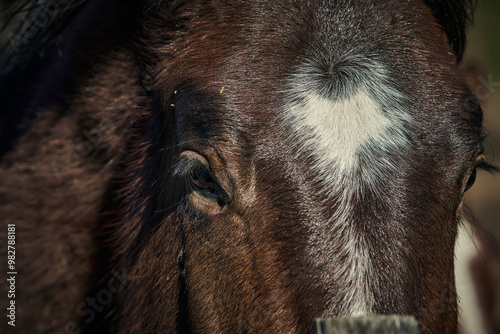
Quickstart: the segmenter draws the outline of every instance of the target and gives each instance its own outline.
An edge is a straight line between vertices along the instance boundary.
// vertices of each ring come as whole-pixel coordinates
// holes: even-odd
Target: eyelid
[[[500,168],[488,162],[485,156],[484,155],[480,155],[482,156],[478,157],[475,168],[481,170],[486,171],[492,173],[500,173]]]
[[[231,204],[231,199],[227,192],[223,188],[212,173],[204,167],[200,167],[205,170],[210,180],[207,183],[207,188],[200,188],[192,179],[192,170],[187,173],[186,176],[189,180],[190,185],[193,191],[204,198],[212,200],[216,200],[220,207],[225,206]]]
[[[465,185],[465,187],[463,191],[464,192],[468,191],[474,184],[476,180],[477,170],[477,168],[474,168],[471,174],[470,174],[468,179]]]
[[[184,176],[191,170],[198,167],[203,167],[209,171],[211,170],[210,166],[207,161],[204,157],[193,152],[185,151],[180,155],[174,169],[173,175]]]
[[[199,185],[194,178],[193,169],[186,174],[186,178],[191,190],[197,192],[207,198],[218,199],[223,191],[216,181],[215,181],[208,170],[204,171],[206,172],[207,180],[204,185]]]
[[[191,172],[197,168],[203,168],[211,179],[210,185],[211,183],[217,191],[217,201],[220,206],[224,206],[229,204],[232,202],[231,198],[229,194],[225,189],[222,182],[216,175],[212,169],[206,158],[198,153],[193,151],[184,151],[180,155],[174,171],[174,175],[177,175],[182,177],[189,178]],[[200,191],[199,194],[201,197],[203,191]],[[204,196],[207,197],[212,197],[210,196]]]
[[[475,165],[473,166],[474,170],[479,168],[480,169],[483,164],[486,163],[486,158],[482,152],[482,150],[478,155],[475,160]]]

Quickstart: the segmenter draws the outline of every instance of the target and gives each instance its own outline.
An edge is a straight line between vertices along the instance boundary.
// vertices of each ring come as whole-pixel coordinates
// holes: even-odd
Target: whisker
[[[187,196],[186,196],[179,201],[168,207],[163,209],[155,210],[154,213],[159,213],[167,211],[175,207],[184,202],[187,198]]]
[[[197,141],[199,141],[199,139],[193,139],[191,140],[183,141],[168,147],[161,148],[159,151],[165,151],[179,147],[183,145]]]

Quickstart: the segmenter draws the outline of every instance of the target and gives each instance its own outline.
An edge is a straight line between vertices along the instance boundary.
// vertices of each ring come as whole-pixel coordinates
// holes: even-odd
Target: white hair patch
[[[366,223],[357,221],[352,211],[352,207],[362,193],[368,188],[377,196],[377,184],[390,177],[398,166],[391,159],[390,153],[408,146],[407,124],[412,119],[404,107],[404,96],[394,88],[384,67],[377,62],[361,57],[351,57],[337,65],[316,64],[317,60],[305,61],[290,78],[284,110],[284,124],[290,129],[298,159],[306,157],[313,158],[315,173],[324,186],[321,190],[328,196],[334,195],[340,202],[333,217],[315,228],[316,238],[331,236],[334,230],[337,235],[332,237],[338,254],[344,255],[342,263],[325,264],[334,277],[325,277],[325,283],[334,282],[337,287],[334,299],[324,314],[357,316],[372,313],[374,305],[374,291],[379,287],[372,263],[369,243],[354,226]],[[321,254],[328,254],[333,246],[322,243],[310,251],[321,258]]]
[[[358,152],[362,149],[363,145],[372,142],[380,142],[384,140],[383,136],[386,130],[391,124],[390,120],[382,113],[378,104],[364,89],[360,90],[351,96],[337,101],[325,98],[313,92],[304,98],[302,102],[291,107],[289,112],[295,114],[295,127],[298,132],[304,132],[305,145],[311,149],[323,163],[323,167],[329,165],[329,171],[323,174],[330,172],[333,165],[337,169],[336,173],[346,174],[355,169],[357,165]]]

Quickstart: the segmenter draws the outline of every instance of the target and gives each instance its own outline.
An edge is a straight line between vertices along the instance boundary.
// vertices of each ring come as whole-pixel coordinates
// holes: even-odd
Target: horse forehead
[[[248,31],[244,29],[234,29],[240,43],[234,46],[216,33],[220,28],[214,20],[206,37],[187,53],[191,54],[215,47],[205,47],[214,40],[218,46],[211,63],[192,61],[195,75],[204,78],[203,89],[211,92],[207,96],[222,98],[221,119],[230,119],[235,121],[223,123],[243,128],[241,132],[231,131],[233,137],[239,136],[248,127],[253,134],[263,134],[260,139],[253,135],[252,140],[268,141],[268,132],[276,132],[282,125],[296,151],[312,155],[318,164],[317,170],[329,176],[350,178],[360,171],[360,166],[371,159],[382,158],[408,145],[408,129],[418,127],[419,119],[412,121],[408,100],[415,101],[432,86],[426,84],[405,96],[391,73],[406,70],[424,80],[415,54],[401,53],[409,60],[403,64],[397,61],[391,62],[394,48],[408,51],[410,41],[403,36],[395,43],[391,38],[391,30],[398,31],[392,24],[382,25],[386,32],[372,37],[379,41],[376,57],[367,43],[372,41],[364,35],[351,34],[336,26],[305,26],[301,34],[308,36],[312,41],[290,47],[293,38],[286,39],[284,33],[292,36],[300,33],[287,26],[274,26],[272,20],[248,24],[257,32],[269,26],[270,36],[255,43],[254,39],[244,39]],[[371,183],[381,178],[382,172],[393,169],[395,164],[386,158],[371,165],[371,173],[364,173],[363,183]],[[357,9],[348,13],[332,11],[327,18],[320,16],[322,21],[347,16],[360,20],[373,9]],[[419,49],[429,47],[419,42],[418,35],[414,42]],[[373,11],[386,12],[386,7],[377,5]],[[239,139],[232,140],[237,144]]]
[[[383,145],[392,139],[383,137],[392,121],[382,110],[375,99],[364,90],[360,90],[341,100],[334,100],[323,97],[312,91],[307,94],[300,103],[292,103],[286,111],[290,124],[299,139],[304,142],[303,146],[308,146],[320,157],[329,162],[324,163],[331,166],[336,165],[343,169],[355,169],[356,158],[365,145],[371,142],[377,141]]]
[[[409,145],[407,125],[413,121],[406,103],[407,98],[397,88],[390,78],[388,69],[380,62],[361,55],[341,55],[320,60],[316,57],[303,60],[289,76],[282,108],[282,124],[286,127],[299,155],[313,157],[316,171],[327,184],[340,184],[338,180],[349,180],[346,184],[341,185],[352,189],[372,186],[387,174],[396,168],[396,163],[390,159],[391,153],[401,149]],[[340,188],[331,191],[341,192]]]

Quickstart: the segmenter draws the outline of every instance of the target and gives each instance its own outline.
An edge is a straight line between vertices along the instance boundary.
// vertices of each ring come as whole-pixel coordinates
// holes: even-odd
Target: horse
[[[4,30],[8,43],[1,55],[0,204],[3,238],[9,242],[9,281],[4,282],[7,313],[2,329],[44,333],[308,333],[315,317],[387,314],[414,315],[422,333],[457,333],[457,301],[454,271],[454,249],[464,192],[472,186],[477,169],[493,169],[483,156],[482,110],[458,68],[465,44],[465,32],[475,4],[464,0],[294,0],[290,1],[132,0],[26,1]]]

